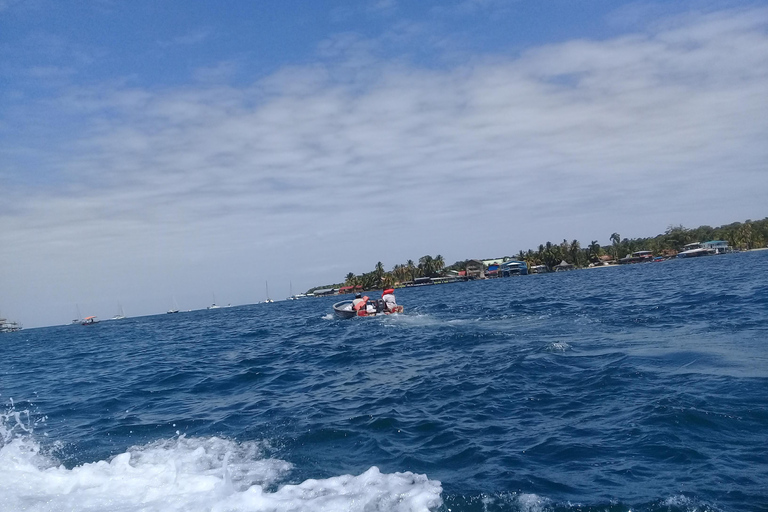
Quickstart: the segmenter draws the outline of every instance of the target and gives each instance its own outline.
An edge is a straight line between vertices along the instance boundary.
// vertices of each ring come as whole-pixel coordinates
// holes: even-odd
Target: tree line
[[[563,261],[578,266],[586,266],[600,261],[602,257],[609,256],[615,261],[636,251],[647,250],[656,255],[673,255],[680,251],[686,244],[714,240],[725,240],[733,249],[748,250],[765,246],[768,239],[768,218],[756,221],[748,220],[743,223],[738,222],[714,228],[706,225],[690,229],[681,225],[668,227],[664,233],[652,237],[642,238],[622,238],[620,234],[615,232],[610,235],[610,245],[602,246],[594,239],[584,248],[578,240],[564,240],[559,244],[547,242],[538,246],[537,250],[521,251],[514,257],[531,265],[545,265],[551,268]]]
[[[545,265],[551,269],[562,261],[581,267],[598,262],[605,256],[617,260],[636,251],[647,250],[657,255],[672,255],[680,251],[686,244],[714,240],[725,240],[733,249],[746,250],[767,246],[768,238],[768,218],[756,221],[748,220],[743,223],[738,222],[714,228],[706,225],[691,229],[681,226],[669,226],[665,232],[654,237],[642,238],[622,238],[620,234],[615,232],[609,237],[611,244],[603,247],[594,239],[584,248],[578,240],[564,240],[559,243],[548,242],[539,245],[537,249],[521,250],[513,257],[505,257],[505,259],[515,259],[526,262],[529,267],[535,265]],[[444,259],[441,255],[434,256],[426,255],[419,258],[418,265],[412,260],[396,265],[389,271],[385,270],[382,262],[378,262],[372,271],[357,275],[351,272],[346,275],[344,282],[312,288],[307,293],[323,288],[339,288],[343,286],[353,286],[368,290],[392,287],[396,284],[414,280],[420,277],[435,277],[450,271],[464,271],[469,260],[460,260],[446,267]]]
[[[372,271],[357,275],[351,272],[346,275],[344,282],[312,288],[306,293],[311,293],[319,289],[328,288],[340,288],[344,286],[360,287],[364,290],[381,289],[393,287],[398,283],[409,281],[422,277],[437,277],[445,268],[445,260],[440,254],[436,256],[427,255],[420,257],[417,264],[411,259],[404,263],[395,265],[391,271],[386,271],[382,262],[378,262]]]

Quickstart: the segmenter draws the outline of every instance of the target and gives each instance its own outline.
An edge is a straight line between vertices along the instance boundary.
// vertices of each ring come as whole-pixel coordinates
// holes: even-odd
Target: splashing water
[[[0,449],[0,511],[55,512],[66,510],[84,512],[109,510],[153,512],[183,511],[188,512],[327,510],[425,512],[440,506],[440,483],[412,473],[382,474],[375,466],[358,476],[345,475],[319,480],[310,479],[298,484],[283,485],[273,492],[267,491],[289,474],[293,466],[289,462],[263,457],[263,443],[248,442],[238,443],[217,437],[195,438],[180,437],[135,447],[110,459],[81,465],[68,469],[51,458],[43,456],[31,433],[27,411],[2,414],[3,445]]]

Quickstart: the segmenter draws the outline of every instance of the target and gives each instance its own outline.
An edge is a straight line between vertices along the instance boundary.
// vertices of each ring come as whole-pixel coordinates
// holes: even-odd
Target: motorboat
[[[92,325],[98,323],[99,321],[96,316],[90,316],[86,317],[82,320],[81,325],[87,326],[88,325]]]
[[[692,243],[684,246],[682,251],[676,256],[679,258],[688,258],[704,256],[715,254],[715,251],[710,249],[706,247],[700,243]]]
[[[627,255],[626,257],[619,259],[618,264],[632,264],[639,263],[648,262],[653,260],[653,254],[651,251],[643,250],[641,251],[637,251]]]
[[[208,310],[217,309],[219,309],[223,307],[219,305],[218,304],[217,306],[215,294],[213,294],[213,301],[211,305],[207,307]]]
[[[356,311],[353,308],[353,300],[346,300],[334,304],[333,309],[336,316],[343,319],[348,319],[356,316],[367,317],[382,315],[386,315],[394,313],[402,313],[404,309],[401,305],[396,306],[395,311],[387,311],[383,300],[367,300],[366,307]]]
[[[4,318],[0,318],[0,333],[15,332],[21,330],[22,328],[17,322],[11,321]]]

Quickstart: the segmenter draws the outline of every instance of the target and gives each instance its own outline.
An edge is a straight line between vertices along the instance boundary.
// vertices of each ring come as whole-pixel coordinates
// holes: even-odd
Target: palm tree
[[[349,286],[352,285],[355,278],[356,277],[354,273],[351,272],[347,274],[345,278],[345,285]]]
[[[593,240],[590,244],[588,249],[589,253],[589,259],[593,261],[598,261],[600,255],[601,247],[597,240]]]
[[[445,266],[445,262],[443,256],[438,254],[434,259],[433,262],[434,267],[433,268],[435,273],[440,273],[438,272],[442,271]]]
[[[580,242],[574,239],[571,243],[569,247],[569,252],[573,260],[573,264],[578,266],[580,264],[579,260],[579,256],[581,252]]]
[[[621,239],[620,234],[614,232],[610,237],[611,242],[612,240],[614,251],[614,259],[617,260],[619,259],[618,254],[618,250]]]
[[[381,279],[381,286],[383,289],[390,288],[394,287],[395,282],[395,278],[393,274],[391,273],[385,273]]]
[[[422,272],[425,276],[429,277],[433,274],[434,262],[433,258],[429,255],[425,255],[420,258],[418,267]]]
[[[385,272],[382,262],[379,261],[376,265],[374,272],[375,277],[377,282],[377,286],[380,285]]]
[[[414,263],[413,260],[409,259],[406,263],[411,282],[415,279],[415,268],[416,268]]]

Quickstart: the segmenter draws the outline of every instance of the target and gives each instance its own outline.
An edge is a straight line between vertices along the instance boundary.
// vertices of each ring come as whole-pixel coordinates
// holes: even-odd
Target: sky
[[[386,268],[426,255],[442,255],[446,262],[508,255],[564,239],[609,244],[612,232],[630,238],[655,236],[671,225],[719,225],[768,216],[768,3],[739,1],[491,0],[230,1],[192,0],[63,2],[51,0],[0,0],[0,315],[32,327],[68,323],[77,313],[110,318],[122,307],[128,316],[163,313],[176,302],[181,309],[199,309],[212,304],[248,304],[273,299],[372,270],[380,260]]]

